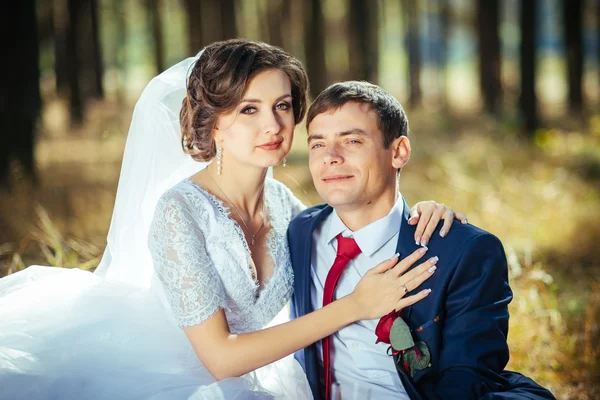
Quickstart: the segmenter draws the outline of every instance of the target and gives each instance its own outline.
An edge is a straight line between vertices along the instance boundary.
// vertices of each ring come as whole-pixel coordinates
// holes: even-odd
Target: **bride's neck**
[[[262,210],[262,199],[267,169],[247,169],[243,175],[225,171],[218,175],[216,165],[212,164],[206,168],[206,173],[210,175],[209,180],[212,180],[215,185],[217,190],[212,192],[223,200],[230,202],[241,212],[244,212],[251,216]]]

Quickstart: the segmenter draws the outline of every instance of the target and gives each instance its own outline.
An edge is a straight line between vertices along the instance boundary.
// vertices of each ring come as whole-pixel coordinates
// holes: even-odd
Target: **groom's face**
[[[375,203],[387,192],[395,193],[396,171],[393,148],[397,145],[396,141],[386,149],[383,143],[383,136],[378,127],[378,115],[366,104],[348,102],[339,109],[317,115],[311,122],[308,128],[309,166],[315,187],[323,200],[337,209],[350,209]]]

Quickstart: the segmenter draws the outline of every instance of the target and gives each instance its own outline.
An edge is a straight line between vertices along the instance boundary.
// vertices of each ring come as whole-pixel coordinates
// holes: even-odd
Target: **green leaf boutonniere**
[[[376,343],[382,342],[390,344],[388,350],[388,354],[399,357],[396,366],[399,371],[413,377],[418,370],[422,370],[430,366],[431,356],[430,351],[426,343],[422,341],[415,342],[408,326],[400,316],[400,313],[394,311],[380,319],[375,331],[377,338]]]

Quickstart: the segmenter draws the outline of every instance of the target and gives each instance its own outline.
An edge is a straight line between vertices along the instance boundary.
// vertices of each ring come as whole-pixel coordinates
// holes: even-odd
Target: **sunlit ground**
[[[509,341],[512,353],[509,367],[528,375],[552,390],[559,399],[591,399],[600,398],[600,184],[600,116],[587,113],[583,121],[559,118],[561,107],[543,107],[550,129],[539,130],[533,143],[519,138],[513,116],[507,115],[501,124],[487,117],[469,117],[476,105],[471,99],[457,108],[461,116],[450,116],[436,108],[409,112],[413,156],[401,176],[401,191],[410,204],[423,199],[435,199],[467,214],[470,222],[495,234],[503,241],[508,257],[514,300],[510,306],[511,318]],[[51,99],[46,102],[36,154],[39,171],[39,184],[36,189],[25,183],[16,167],[13,192],[0,194],[0,276],[36,263],[93,269],[101,255],[110,221],[127,127],[131,118],[132,102],[127,100],[120,104],[113,100],[89,105],[86,125],[70,129],[64,103]],[[308,205],[320,203],[306,166],[305,131],[299,127],[287,168],[276,167],[275,177],[283,181]]]

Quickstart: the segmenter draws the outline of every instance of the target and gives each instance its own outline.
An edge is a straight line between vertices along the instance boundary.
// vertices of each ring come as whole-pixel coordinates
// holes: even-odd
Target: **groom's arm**
[[[454,275],[449,282],[445,304],[446,319],[442,332],[438,381],[432,382],[426,377],[418,384],[426,399],[478,399],[488,393],[502,390],[506,383],[500,374],[509,360],[509,352],[507,341],[509,315],[507,306],[512,299],[512,292],[509,286],[506,258],[502,244],[495,236],[485,233],[471,239],[458,259]]]

